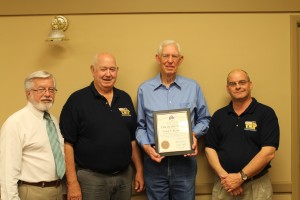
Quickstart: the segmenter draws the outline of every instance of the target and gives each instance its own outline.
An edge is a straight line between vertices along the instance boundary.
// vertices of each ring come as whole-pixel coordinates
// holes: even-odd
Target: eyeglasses
[[[99,67],[98,69],[102,72],[107,72],[105,71],[109,70],[109,72],[113,73],[117,71],[118,71],[119,68],[117,67]]]
[[[227,86],[232,87],[236,87],[237,85],[244,86],[245,85],[249,82],[251,81],[248,80],[239,80],[241,81],[233,82],[227,82]]]
[[[53,88],[47,88],[49,89],[43,88],[40,88],[36,89],[30,89],[33,91],[37,92],[39,94],[45,94],[47,90],[50,94],[55,94],[57,91],[57,89]]]
[[[161,54],[161,58],[164,60],[166,60],[170,58],[170,56],[173,60],[177,60],[181,58],[181,55],[177,54]]]

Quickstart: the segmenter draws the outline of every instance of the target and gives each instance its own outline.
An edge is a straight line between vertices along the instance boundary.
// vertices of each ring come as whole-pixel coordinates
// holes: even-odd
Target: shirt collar
[[[256,99],[252,97],[252,101],[245,111],[240,115],[243,115],[247,113],[253,113],[255,109],[255,108],[258,103]],[[228,106],[228,110],[226,111],[230,114],[231,113],[235,113],[233,108],[232,101],[231,101]]]
[[[32,103],[30,102],[28,102],[26,106],[28,110],[29,109],[34,115],[35,116],[38,118],[43,120],[44,116],[44,111],[41,111],[34,107]]]
[[[104,96],[100,94],[97,90],[94,85],[94,82],[91,82],[90,87],[91,90],[95,98],[104,98]],[[119,98],[119,94],[115,87],[113,87],[113,99],[117,98],[118,96]]]
[[[155,90],[161,87],[162,86],[164,86],[161,80],[160,74],[159,73],[156,77],[155,76],[153,80],[154,84],[154,90]],[[173,85],[178,87],[180,90],[182,82],[182,77],[178,75],[176,75],[176,77],[174,81],[170,86],[171,88]]]

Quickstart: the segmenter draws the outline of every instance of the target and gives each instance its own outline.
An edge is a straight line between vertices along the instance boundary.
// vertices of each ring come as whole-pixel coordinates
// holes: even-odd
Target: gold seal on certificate
[[[168,149],[170,145],[168,141],[162,141],[161,146],[163,149]]]
[[[170,110],[158,111],[154,112],[154,123],[155,143],[156,149],[159,154],[163,156],[182,155],[186,154],[193,153],[192,144],[192,135],[191,126],[190,113],[189,109],[177,109],[175,110]]]

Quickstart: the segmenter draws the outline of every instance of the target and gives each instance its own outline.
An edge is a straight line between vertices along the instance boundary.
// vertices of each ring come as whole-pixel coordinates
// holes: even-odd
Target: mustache
[[[50,97],[48,98],[45,97],[39,100],[44,101],[48,101],[53,102],[53,98]]]

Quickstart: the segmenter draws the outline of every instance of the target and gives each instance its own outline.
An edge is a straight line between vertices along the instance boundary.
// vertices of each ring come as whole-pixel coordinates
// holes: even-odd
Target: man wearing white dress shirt
[[[0,169],[1,191],[1,199],[6,200],[62,200],[62,190],[61,179],[65,171],[65,162],[61,163],[60,173],[57,172],[56,166],[59,166],[54,157],[56,157],[52,151],[53,147],[48,136],[49,129],[46,128],[46,119],[44,119],[44,115],[53,105],[56,91],[55,80],[51,73],[43,71],[38,71],[29,75],[25,80],[24,84],[25,88],[25,92],[28,102],[26,106],[12,115],[6,120],[1,129],[0,140]],[[49,120],[54,122],[55,127],[52,126],[55,140],[60,157],[64,158],[63,148],[64,142],[60,132],[56,118],[50,114]]]

